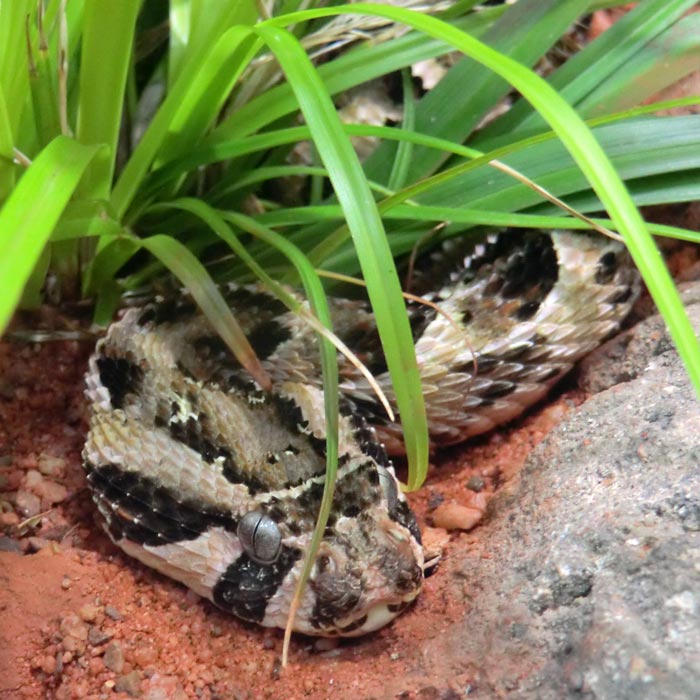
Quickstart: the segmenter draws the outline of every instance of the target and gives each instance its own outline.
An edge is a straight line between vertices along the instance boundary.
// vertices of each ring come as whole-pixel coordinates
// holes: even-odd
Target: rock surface
[[[700,405],[659,317],[644,321],[585,367],[583,381],[588,386],[600,373],[602,360],[612,347],[617,364],[633,380],[601,392],[567,417],[530,455],[518,482],[493,501],[490,522],[481,531],[481,542],[490,552],[490,558],[479,557],[457,571],[474,602],[463,620],[447,631],[444,646],[461,648],[464,659],[479,668],[473,697],[506,697],[521,700],[653,700],[693,700],[700,695]],[[688,308],[696,327],[700,326],[700,304]],[[445,652],[435,647],[430,655]]]

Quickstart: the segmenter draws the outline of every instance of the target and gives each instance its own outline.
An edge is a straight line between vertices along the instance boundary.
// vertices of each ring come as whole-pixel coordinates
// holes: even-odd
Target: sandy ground
[[[443,560],[416,604],[392,625],[364,639],[331,644],[298,635],[293,642],[289,667],[280,670],[281,632],[248,625],[219,611],[186,589],[131,560],[114,547],[96,524],[79,457],[86,428],[82,381],[90,345],[65,342],[33,346],[0,344],[0,671],[0,699],[101,698],[262,698],[457,698],[478,684],[478,671],[465,659],[462,674],[454,674],[456,649],[441,649],[443,632],[469,608],[470,594],[460,583],[460,572],[473,558],[490,556],[479,544],[479,530],[449,533],[433,524],[466,517],[465,525],[477,524],[494,490],[513,482],[528,452],[579,397],[574,390],[504,433],[487,438],[465,450],[445,454],[431,472],[427,485],[410,499],[431,547],[444,547]],[[444,670],[434,659],[445,658]]]

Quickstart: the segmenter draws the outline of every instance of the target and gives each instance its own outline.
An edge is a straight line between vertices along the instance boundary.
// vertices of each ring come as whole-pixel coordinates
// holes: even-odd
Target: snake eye
[[[379,481],[383,494],[387,501],[389,511],[393,511],[396,507],[398,502],[398,489],[396,479],[388,470],[383,467],[378,467]]]
[[[240,520],[237,530],[237,534],[244,550],[251,559],[261,564],[271,564],[276,560],[280,552],[281,540],[281,534],[276,523],[268,516],[257,511],[250,511]]]

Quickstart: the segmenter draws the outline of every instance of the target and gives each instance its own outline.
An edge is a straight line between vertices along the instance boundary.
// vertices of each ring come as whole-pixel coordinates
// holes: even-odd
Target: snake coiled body
[[[186,294],[126,311],[97,345],[86,381],[92,416],[84,456],[88,480],[108,534],[121,549],[245,620],[283,628],[320,502],[325,464],[325,428],[322,385],[315,333],[273,297],[256,288],[229,287],[223,291],[273,380],[273,392],[263,392],[252,382]],[[535,402],[582,357],[618,328],[638,293],[639,281],[621,244],[601,237],[563,232],[506,232],[487,235],[466,254],[459,243],[427,260],[419,275],[420,293],[441,309],[411,303],[409,310],[433,447],[457,443],[512,419]],[[332,512],[294,626],[297,631],[319,635],[357,635],[379,628],[410,604],[421,590],[424,562],[419,529],[396,480],[389,455],[403,452],[399,423],[389,422],[363,376],[341,355],[340,463]],[[360,356],[392,402],[393,393],[371,310],[364,301],[332,300],[334,331]]]

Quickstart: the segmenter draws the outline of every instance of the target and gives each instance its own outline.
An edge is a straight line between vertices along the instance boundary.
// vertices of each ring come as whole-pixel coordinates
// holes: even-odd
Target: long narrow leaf
[[[24,286],[47,243],[60,216],[91,160],[100,148],[96,146],[84,146],[66,137],[59,136],[44,149],[23,176],[0,212],[0,276],[3,286],[3,292],[0,296],[0,334],[4,331],[21,296]]]
[[[564,99],[576,107],[599,87],[604,85],[653,39],[674,23],[694,4],[696,0],[645,0],[606,31],[563,64],[548,80]],[[485,150],[491,150],[515,138],[519,139],[546,128],[546,124],[530,103],[522,99],[505,114],[477,135],[473,142],[476,147]]]
[[[184,128],[188,123],[188,114],[195,109],[200,100],[210,100],[217,104],[222,102],[256,47],[247,43],[251,33],[248,27],[236,26],[228,30],[209,51],[201,62],[189,62],[183,67],[178,79],[154,117],[119,178],[112,194],[112,203],[118,216],[123,217],[150,168],[167,138],[172,149],[182,149],[188,140],[170,133],[175,122]],[[212,85],[212,93],[206,92]]]
[[[476,55],[464,52],[469,57],[458,62],[437,85],[421,99],[416,108],[416,130],[461,143],[486,113],[510,88],[505,75],[494,71]],[[525,65],[532,65],[550,48],[573,21],[584,12],[588,4],[587,0],[517,0],[483,37],[484,44]],[[408,178],[413,180],[431,173],[444,161],[445,155],[431,150],[415,149]],[[367,177],[385,183],[387,170],[387,146],[380,148],[366,164]]]
[[[216,331],[226,343],[239,361],[265,390],[270,388],[270,378],[262,366],[226,302],[204,267],[186,247],[169,236],[159,234],[143,239],[135,239],[145,248],[155,256],[175,274],[185,285]]]
[[[405,435],[406,451],[409,463],[409,488],[415,488],[423,481],[427,468],[428,449],[427,426],[419,372],[399,280],[384,233],[381,220],[357,156],[344,132],[333,103],[324,91],[322,82],[304,51],[290,33],[264,22],[255,29],[275,54],[297,97],[301,109],[314,137],[314,142],[330,178],[354,239],[392,379],[398,408]]]
[[[83,184],[93,196],[105,198],[109,195],[116,159],[116,145],[122,118],[122,106],[127,73],[130,62],[137,14],[141,4],[140,0],[122,0],[118,3],[92,1],[86,7],[83,29],[79,98],[79,112],[77,128],[77,139],[84,144],[104,144],[108,146],[92,165]]]

